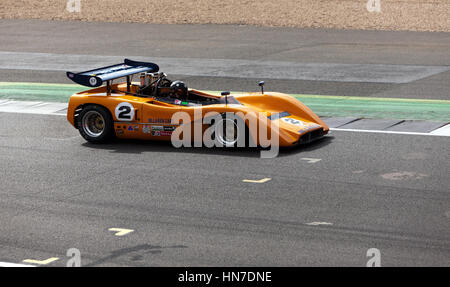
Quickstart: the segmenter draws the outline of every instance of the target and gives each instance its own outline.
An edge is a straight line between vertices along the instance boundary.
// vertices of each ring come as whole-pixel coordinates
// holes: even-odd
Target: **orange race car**
[[[310,142],[323,137],[329,130],[328,126],[306,106],[298,100],[286,94],[270,92],[264,92],[264,82],[260,82],[261,92],[232,94],[226,92],[216,95],[188,88],[182,81],[170,81],[165,74],[159,71],[158,64],[132,61],[125,58],[124,63],[79,73],[67,72],[67,76],[73,81],[92,89],[72,95],[69,102],[67,117],[69,121],[87,141],[94,143],[106,142],[114,137],[120,138],[162,140],[174,140],[175,134],[182,140],[190,141],[196,137],[187,136],[187,130],[195,132],[194,126],[200,127],[200,138],[204,139],[205,132],[209,129],[210,137],[221,146],[231,147],[243,142],[246,146],[267,146],[267,140],[264,144],[261,134],[267,134],[269,139],[277,139],[278,146],[291,146]],[[123,83],[112,83],[117,78],[127,78]],[[132,82],[133,75],[139,75],[140,82]],[[256,123],[256,128],[252,125]]]

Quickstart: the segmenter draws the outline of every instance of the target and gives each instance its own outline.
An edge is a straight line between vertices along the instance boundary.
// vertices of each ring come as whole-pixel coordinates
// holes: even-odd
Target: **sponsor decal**
[[[150,126],[148,125],[144,125],[142,129],[142,132],[146,134],[149,134],[150,132]]]
[[[139,131],[139,125],[136,125],[133,127],[134,131]]]
[[[171,136],[172,134],[172,132],[170,131],[152,131],[151,134],[152,132],[152,136]]]
[[[270,116],[269,117],[270,120],[274,120],[289,116],[290,116],[290,113],[288,112],[283,112],[279,113],[275,113]]]
[[[169,124],[171,123],[171,119],[162,119],[158,118],[160,119],[156,118],[158,119],[149,119],[148,122],[151,123],[159,123],[163,124],[165,123]]]
[[[119,135],[123,135],[124,133],[125,132],[121,129],[116,129],[116,134]]]
[[[130,125],[127,130],[130,131],[134,131],[133,127]]]
[[[187,102],[176,99],[174,102],[174,104],[181,105],[189,105],[189,102]]]
[[[164,127],[162,126],[152,126],[151,129],[153,131],[163,131],[164,129]]]
[[[168,131],[172,132],[177,128],[174,126],[164,126],[164,131]]]
[[[162,136],[171,136],[172,134],[172,132],[170,131],[161,131],[160,134]]]
[[[97,71],[97,74],[95,75],[102,75],[106,74],[120,71],[125,70],[129,67],[128,66],[124,64],[116,67],[101,70]]]

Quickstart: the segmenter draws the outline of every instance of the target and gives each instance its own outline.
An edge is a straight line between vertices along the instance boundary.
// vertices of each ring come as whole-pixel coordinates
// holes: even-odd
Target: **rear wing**
[[[105,81],[109,89],[110,81],[119,78],[123,77],[127,77],[127,82],[130,86],[130,77],[131,75],[143,72],[159,72],[159,66],[153,63],[141,62],[134,61],[127,59],[125,59],[123,64],[119,64],[83,72],[77,73],[67,72],[67,77],[76,83],[84,86],[91,87],[98,87],[102,85]]]

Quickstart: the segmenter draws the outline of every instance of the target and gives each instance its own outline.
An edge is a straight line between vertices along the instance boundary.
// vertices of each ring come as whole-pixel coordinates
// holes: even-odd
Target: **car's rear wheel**
[[[114,135],[114,129],[112,116],[110,115],[109,111],[102,107],[97,105],[89,105],[84,107],[79,116],[77,125],[80,133],[83,138],[92,143],[103,143],[109,141]]]

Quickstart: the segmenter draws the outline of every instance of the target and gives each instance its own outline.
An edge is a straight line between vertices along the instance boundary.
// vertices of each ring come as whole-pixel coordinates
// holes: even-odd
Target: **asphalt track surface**
[[[2,161],[2,186],[0,200],[2,223],[0,227],[0,257],[2,261],[20,263],[26,259],[43,260],[54,257],[61,258],[48,266],[62,266],[67,262],[66,249],[79,248],[84,266],[330,266],[365,266],[367,249],[380,248],[383,266],[450,265],[449,163],[447,155],[450,151],[447,137],[410,136],[337,132],[318,143],[304,148],[284,151],[275,159],[260,159],[258,151],[248,150],[233,151],[195,148],[174,149],[170,144],[143,142],[117,142],[106,145],[88,145],[62,116],[47,116],[1,113],[0,150]],[[116,237],[108,228],[127,228],[135,231],[123,237]],[[245,183],[244,179],[257,180],[272,178],[266,183]],[[313,222],[325,222],[333,225],[308,226]],[[312,164],[304,158],[322,159]]]
[[[68,248],[80,249],[83,266],[365,266],[368,259],[366,253],[369,248],[379,248],[382,266],[450,266],[450,184],[449,137],[440,137],[342,132],[335,131],[321,141],[302,148],[283,150],[276,159],[260,159],[258,150],[234,150],[194,148],[176,149],[167,143],[117,141],[106,145],[87,144],[67,122],[64,116],[0,113],[0,156],[1,160],[0,217],[0,262],[21,263],[27,259],[42,260],[60,258],[44,266],[66,266]],[[177,58],[239,59],[256,60],[263,58],[279,61],[369,64],[417,65],[448,66],[450,61],[448,51],[449,35],[444,33],[424,33],[305,30],[203,25],[183,26],[131,24],[63,23],[1,20],[0,29],[0,51],[40,53],[155,56]],[[319,94],[448,99],[449,72],[444,72],[404,84],[277,80],[268,79],[274,90]],[[228,77],[185,76],[191,86],[206,89],[247,90],[254,86],[254,80]],[[68,83],[60,71],[20,70],[0,70],[1,81]],[[109,228],[130,229],[134,231],[119,238]],[[271,178],[263,183],[243,182]]]

